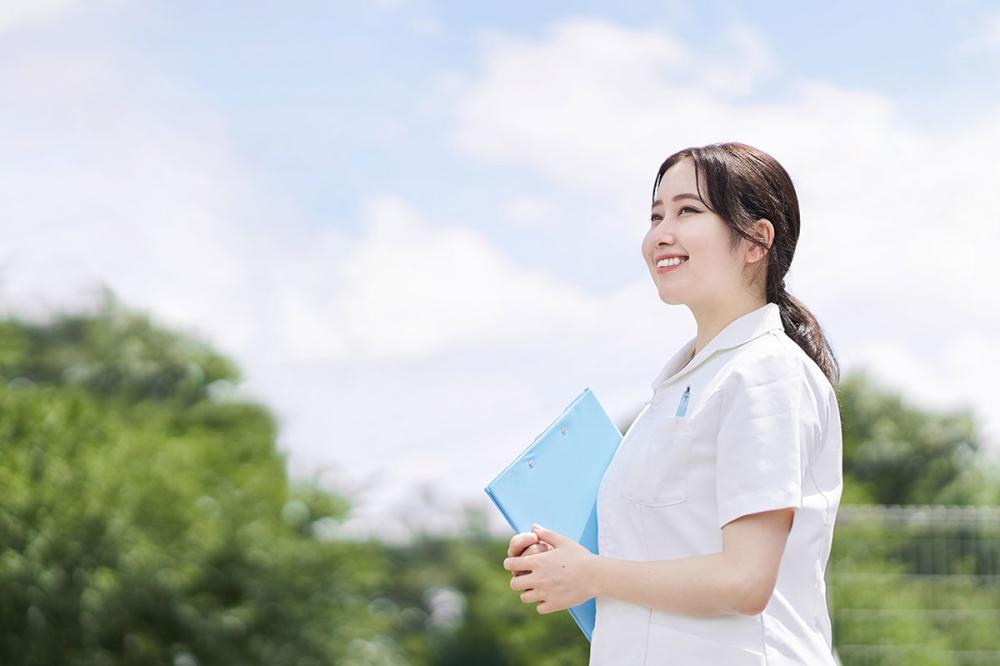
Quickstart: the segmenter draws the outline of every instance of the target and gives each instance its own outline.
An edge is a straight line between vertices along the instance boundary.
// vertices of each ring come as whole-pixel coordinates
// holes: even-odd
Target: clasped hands
[[[520,598],[525,603],[540,602],[536,608],[538,614],[545,614],[579,605],[596,595],[594,571],[598,556],[568,537],[535,524],[532,531],[513,535],[508,550],[508,558],[503,561],[504,568],[513,572],[510,588],[521,591]]]

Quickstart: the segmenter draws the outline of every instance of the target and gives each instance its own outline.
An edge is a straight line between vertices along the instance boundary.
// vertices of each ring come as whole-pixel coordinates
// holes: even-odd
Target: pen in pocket
[[[691,387],[687,386],[681,398],[677,411],[676,416],[684,416],[686,413],[689,396]]]

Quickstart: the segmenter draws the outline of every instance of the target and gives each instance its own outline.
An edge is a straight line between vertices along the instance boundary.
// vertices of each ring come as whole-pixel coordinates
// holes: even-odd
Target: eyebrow
[[[685,198],[693,199],[700,202],[702,201],[699,197],[693,194],[687,193],[684,193],[676,195],[672,198],[672,201],[678,201]],[[652,207],[656,207],[658,205],[662,205],[664,201],[658,199],[653,202]]]

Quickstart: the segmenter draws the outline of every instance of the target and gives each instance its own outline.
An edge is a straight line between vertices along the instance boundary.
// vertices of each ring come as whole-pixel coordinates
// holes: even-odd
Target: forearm
[[[599,555],[595,557],[593,581],[595,596],[606,596],[642,606],[673,613],[704,616],[743,614],[746,606],[746,588],[734,573],[735,568],[724,552],[670,560],[639,561],[614,559]]]

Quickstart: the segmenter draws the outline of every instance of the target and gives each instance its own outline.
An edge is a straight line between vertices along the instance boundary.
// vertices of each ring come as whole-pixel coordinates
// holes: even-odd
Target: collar
[[[779,307],[776,303],[768,302],[763,306],[739,317],[730,323],[711,340],[684,366],[685,361],[691,357],[697,338],[692,338],[670,359],[651,384],[654,391],[660,386],[671,382],[689,373],[716,352],[739,346],[771,331],[783,329]]]

